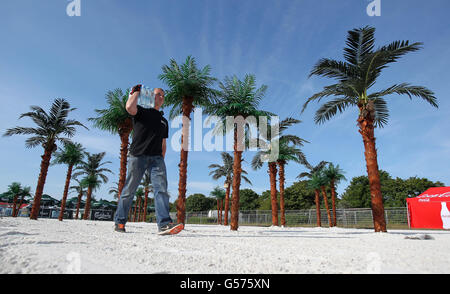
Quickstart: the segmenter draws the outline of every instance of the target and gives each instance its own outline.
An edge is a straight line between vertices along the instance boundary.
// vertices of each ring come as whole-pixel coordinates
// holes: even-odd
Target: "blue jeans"
[[[167,178],[165,162],[163,157],[159,155],[153,156],[143,155],[136,157],[130,155],[128,164],[126,181],[120,197],[114,219],[116,224],[125,224],[128,218],[128,214],[131,207],[137,189],[140,184],[146,169],[149,172],[154,193],[154,198],[156,218],[157,224],[159,228],[172,222],[172,220],[169,214],[169,199],[170,197],[167,191]]]

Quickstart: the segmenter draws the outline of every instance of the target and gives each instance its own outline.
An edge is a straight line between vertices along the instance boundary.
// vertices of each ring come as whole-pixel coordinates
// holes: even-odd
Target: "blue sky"
[[[312,66],[321,58],[344,59],[342,54],[348,30],[369,25],[376,27],[376,45],[380,46],[396,40],[424,41],[424,48],[418,52],[409,54],[383,72],[373,91],[383,89],[393,84],[404,82],[428,87],[436,93],[440,109],[433,108],[423,101],[402,96],[388,96],[390,119],[385,129],[376,129],[379,167],[395,177],[424,177],[450,185],[450,139],[448,135],[450,120],[448,69],[450,65],[450,2],[443,0],[420,1],[414,0],[382,1],[381,17],[368,17],[366,8],[370,0],[284,0],[280,1],[258,0],[161,1],[81,0],[81,16],[69,17],[66,13],[67,0],[28,1],[24,0],[2,0],[0,4],[0,35],[2,42],[0,58],[0,129],[2,133],[9,127],[33,125],[27,118],[18,120],[20,114],[29,111],[29,105],[38,105],[48,110],[55,98],[66,98],[76,110],[70,116],[86,124],[90,130],[79,129],[73,140],[82,143],[90,153],[107,151],[106,160],[112,161],[110,181],[95,193],[96,198],[113,199],[107,192],[118,179],[120,142],[118,137],[94,128],[87,118],[95,116],[94,109],[105,109],[105,92],[117,88],[127,89],[137,83],[166,88],[158,78],[162,66],[172,58],[181,64],[189,54],[194,56],[199,66],[211,65],[213,75],[221,80],[226,76],[236,75],[241,78],[248,73],[255,74],[258,85],[269,86],[260,108],[278,114],[282,120],[290,115],[304,121],[288,131],[309,141],[302,150],[313,165],[324,159],[337,164],[345,171],[347,179],[366,174],[362,139],[356,127],[357,109],[349,110],[322,125],[314,125],[313,118],[319,104],[314,103],[300,116],[301,107],[307,98],[334,81],[317,77],[307,79]],[[12,181],[18,181],[35,191],[42,152],[42,147],[25,149],[26,136],[0,137],[0,192],[4,192]],[[209,178],[207,165],[220,162],[220,152],[193,152],[189,153],[187,194],[202,193],[208,196],[214,185],[224,185]],[[66,166],[50,166],[44,192],[61,199],[66,172]],[[246,152],[244,165],[254,186],[243,184],[241,188],[251,188],[260,193],[270,188],[266,168],[254,172],[249,165],[254,152]],[[177,198],[179,153],[169,148],[166,158],[171,202]],[[287,185],[292,184],[305,167],[290,163],[286,170]],[[350,181],[339,184],[338,191],[342,193]],[[170,128],[169,139],[179,129]]]

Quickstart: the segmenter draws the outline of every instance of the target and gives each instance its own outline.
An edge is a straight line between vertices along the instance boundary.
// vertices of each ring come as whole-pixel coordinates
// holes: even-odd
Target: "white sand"
[[[391,230],[387,233],[375,233],[371,230],[334,228],[278,228],[241,226],[237,232],[230,231],[228,227],[213,225],[187,225],[186,229],[176,236],[157,236],[156,224],[140,223],[127,223],[127,234],[113,232],[113,222],[70,220],[40,219],[34,222],[26,218],[14,218],[6,217],[0,219],[0,273],[166,273],[189,274],[247,274],[354,273],[450,273],[450,231],[423,231]],[[425,233],[432,237],[430,240],[406,239],[405,237],[423,237]]]

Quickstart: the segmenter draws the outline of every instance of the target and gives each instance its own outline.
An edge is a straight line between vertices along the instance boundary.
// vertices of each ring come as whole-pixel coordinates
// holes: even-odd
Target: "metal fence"
[[[373,221],[372,210],[369,208],[351,208],[347,209],[336,209],[336,219],[338,227],[373,228]],[[316,209],[310,209],[308,210],[285,210],[286,226],[317,226]],[[252,211],[239,211],[239,225],[272,226],[272,212],[269,210],[254,210]],[[385,215],[386,223],[389,228],[408,228],[408,211],[404,206],[399,208],[385,208]],[[186,224],[218,224],[217,210],[197,212],[186,212]],[[90,219],[95,220],[113,220],[114,211],[100,210],[92,209]],[[52,209],[48,211],[42,209],[39,217],[48,218],[57,218],[59,214],[59,209]],[[328,226],[328,219],[326,210],[321,210],[321,225],[325,227]],[[0,207],[0,216],[11,216],[12,209],[7,207]],[[73,209],[67,209],[65,217],[70,219],[74,217],[75,213]],[[148,221],[155,222],[154,214],[149,214]],[[171,212],[170,215],[173,220],[177,219],[176,212]],[[28,216],[28,213],[21,211],[19,216]],[[281,223],[281,216],[279,212],[278,217],[280,225]],[[224,220],[224,213],[222,213],[222,224]],[[83,210],[81,210],[78,218],[80,218]],[[229,211],[228,216],[229,221],[231,216]],[[331,215],[332,218],[332,211],[330,211]]]
[[[372,210],[369,208],[354,208],[350,209],[336,209],[336,221],[338,227],[346,227],[373,228],[373,221]],[[316,209],[308,210],[289,210],[285,211],[286,226],[316,226],[317,222]],[[268,226],[272,225],[272,211],[267,211],[256,210],[252,211],[239,211],[239,224],[244,225],[253,225]],[[408,228],[408,215],[406,207],[400,208],[385,208],[385,218],[388,227]],[[195,224],[218,224],[217,211],[207,211],[205,212],[190,212],[186,213],[186,223]],[[328,218],[326,210],[321,210],[321,226],[328,226]],[[279,223],[281,223],[281,216],[279,212],[278,217]],[[332,210],[330,212],[332,219],[333,217]],[[222,215],[222,222],[223,224],[224,215]],[[230,213],[228,218],[230,221]]]

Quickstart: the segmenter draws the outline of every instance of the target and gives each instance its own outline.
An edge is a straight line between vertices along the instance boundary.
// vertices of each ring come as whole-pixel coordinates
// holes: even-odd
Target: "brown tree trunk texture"
[[[15,215],[17,218],[20,209],[23,203],[24,197],[24,195],[22,195],[21,198],[18,208],[16,212],[16,215]]]
[[[319,191],[317,188],[315,191],[315,196],[316,210],[317,226],[320,227],[321,227],[321,219],[320,202]]]
[[[149,188],[147,187],[145,187],[145,193],[144,208],[143,217],[143,221],[146,222],[148,204],[148,200]]]
[[[239,193],[241,178],[241,171],[242,173],[241,165],[242,151],[238,151],[238,139],[237,130],[238,129],[234,128],[234,155],[233,168],[232,197],[231,216],[230,225],[230,229],[237,232],[239,225]]]
[[[181,143],[180,161],[179,168],[179,193],[177,205],[177,222],[185,224],[185,209],[186,193],[187,171],[188,150],[189,142],[189,126],[185,125],[185,121],[183,121]],[[193,97],[183,97],[182,110],[183,118],[190,120],[190,114],[193,108]]]
[[[286,225],[285,210],[284,188],[285,178],[285,171],[284,167],[285,163],[283,161],[279,161],[278,163],[279,167],[279,176],[280,196],[280,205],[281,221],[281,225],[284,226]]]
[[[229,182],[228,185],[226,189],[225,203],[224,220],[224,225],[226,226],[228,225],[228,221],[229,203],[230,202],[229,199],[231,186]]]
[[[279,225],[278,220],[278,213],[277,196],[276,183],[276,179],[277,171],[276,162],[269,162],[268,164],[269,168],[268,171],[270,178],[271,201],[272,215],[272,224],[273,226],[277,226]]]
[[[336,200],[335,183],[333,178],[330,182],[331,191],[332,201],[333,219],[333,226],[335,226],[337,225],[336,216]]]
[[[118,200],[120,200],[121,193],[125,184],[127,171],[127,161],[129,140],[129,136],[132,130],[133,126],[131,118],[127,118],[124,123],[119,126],[119,135],[121,140],[120,159],[120,169],[119,173],[118,192]]]
[[[327,213],[328,223],[329,223],[329,227],[330,227],[334,226],[332,224],[331,214],[329,208],[328,200],[327,195],[325,190],[325,186],[322,186],[321,189],[324,200],[325,205]]]
[[[142,212],[142,200],[140,196],[138,202],[139,203],[138,208],[139,206],[138,215],[138,222],[142,221],[141,220]]]
[[[383,202],[377,159],[377,152],[375,144],[374,127],[373,119],[360,116],[358,120],[359,131],[362,136],[364,145],[366,165],[370,187],[371,203],[373,216],[374,228],[375,232],[387,232],[386,225]]]
[[[66,204],[67,196],[70,183],[70,181],[72,173],[73,165],[69,165],[67,173],[64,191],[63,196],[61,203],[60,213],[58,219],[60,221],[62,221]]]
[[[78,196],[76,211],[76,214],[75,219],[78,219],[79,211],[81,203],[82,195],[83,194],[82,191],[81,191]]]
[[[14,197],[13,202],[13,208],[12,217],[16,217],[17,208],[16,207],[17,205],[18,195],[17,193]]]
[[[217,215],[218,221],[217,219],[218,223],[219,225],[220,223],[220,214],[219,203],[219,199],[217,199]]]
[[[88,218],[90,213],[91,199],[92,191],[92,187],[88,187],[87,194],[86,202],[83,218],[85,220],[89,219]]]
[[[220,215],[221,225],[223,222],[223,199],[221,199],[220,202]]]
[[[50,144],[50,146],[44,149],[44,155],[40,157],[42,158],[40,168],[40,174],[39,176],[32,208],[30,215],[30,219],[37,220],[39,215],[40,207],[40,203],[45,183],[49,165],[50,163],[52,152],[56,149],[56,145],[53,143]]]

